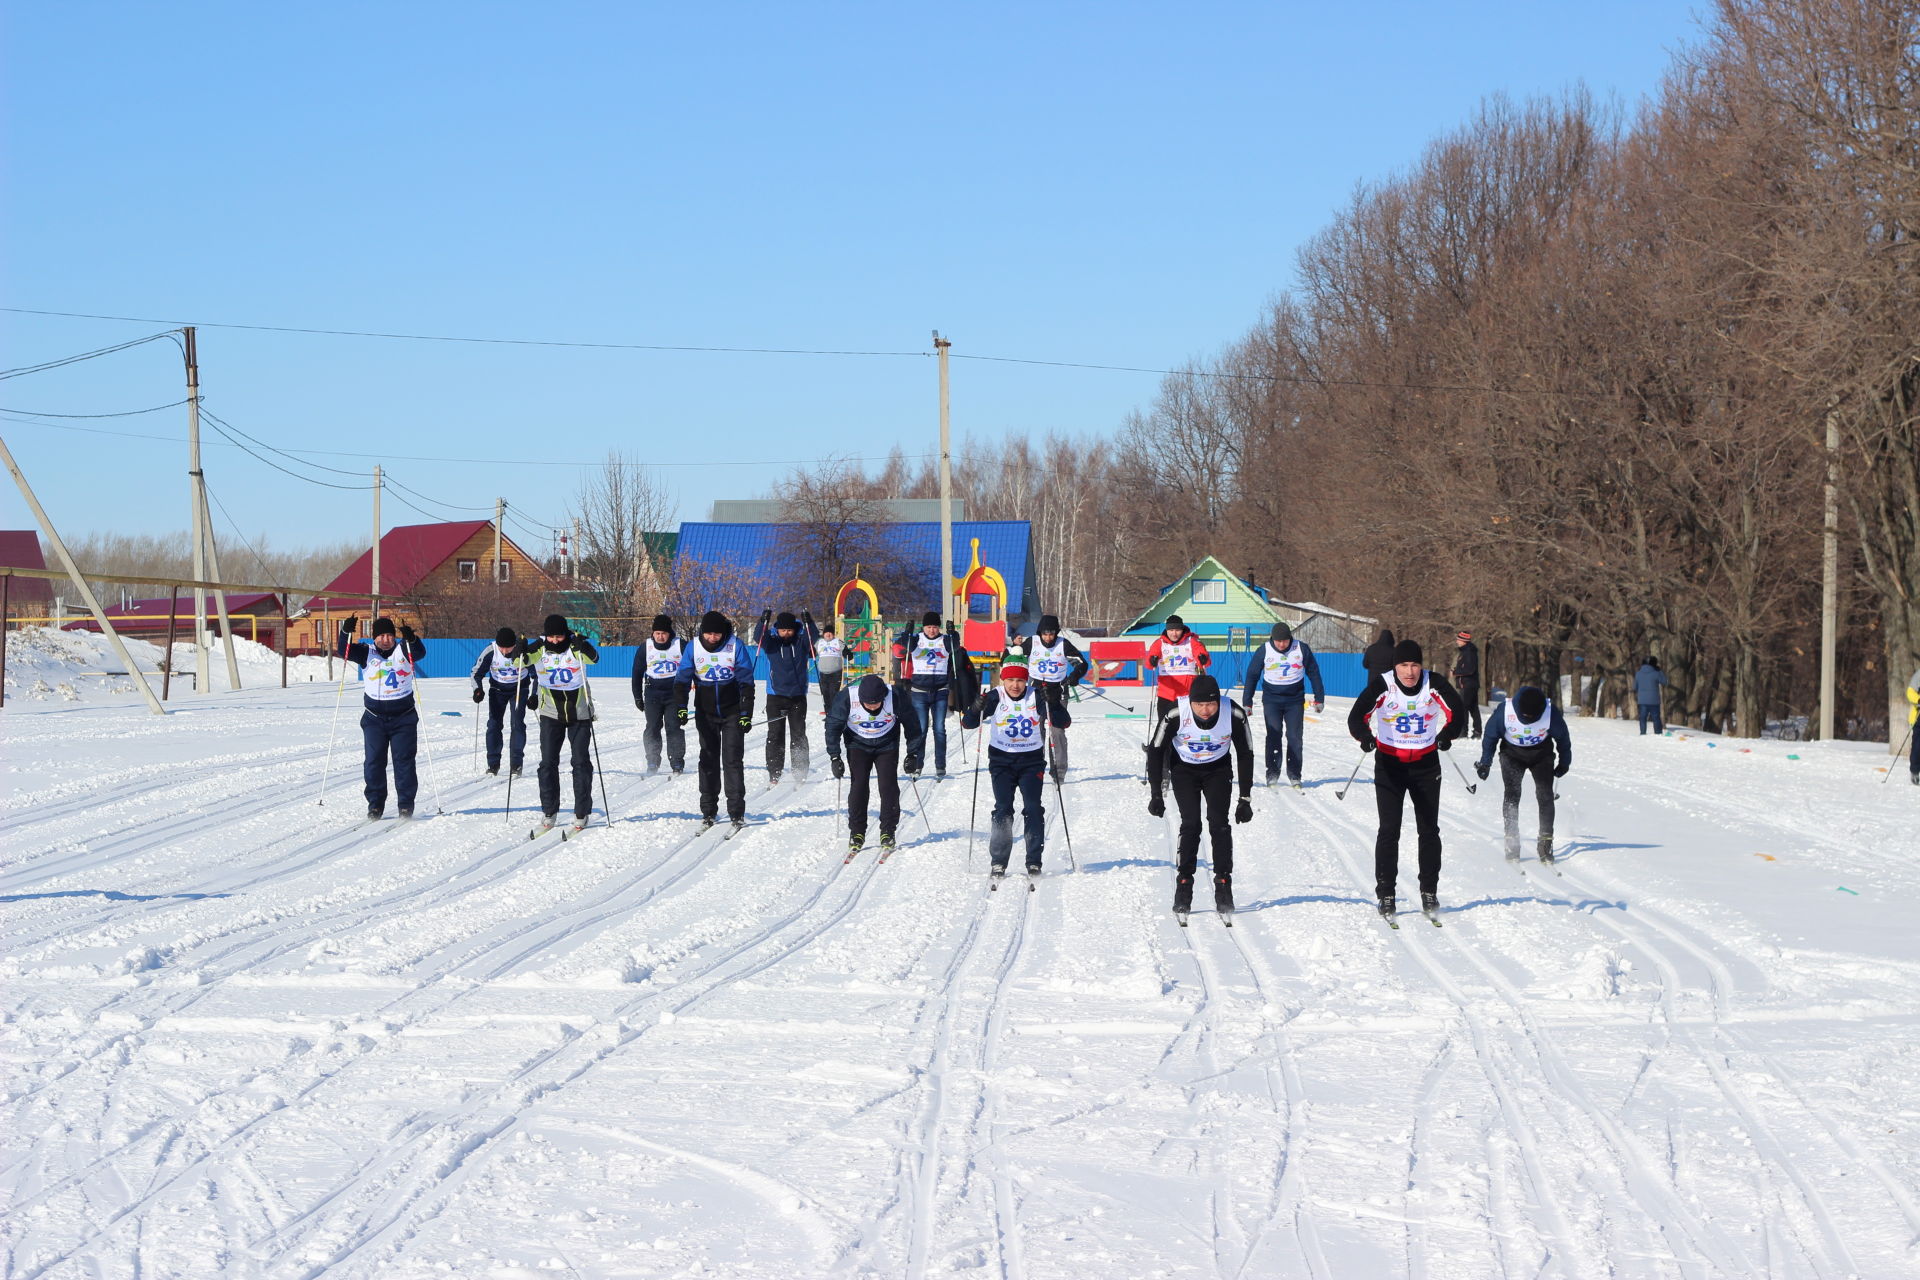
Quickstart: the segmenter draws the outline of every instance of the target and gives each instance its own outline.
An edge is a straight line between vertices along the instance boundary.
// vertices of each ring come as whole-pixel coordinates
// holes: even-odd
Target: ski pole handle
[[[1478,791],[1476,784],[1469,782],[1458,761],[1453,759],[1449,752],[1448,757],[1469,794],[1474,794]]]
[[[1344,796],[1353,784],[1368,752],[1362,751],[1346,784],[1335,793],[1337,800],[1344,800]]]

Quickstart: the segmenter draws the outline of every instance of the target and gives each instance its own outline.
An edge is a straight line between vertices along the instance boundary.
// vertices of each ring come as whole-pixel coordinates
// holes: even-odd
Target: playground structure
[[[878,674],[890,680],[892,666],[886,623],[881,615],[878,594],[872,584],[862,579],[856,567],[856,575],[842,586],[836,594],[831,611],[843,646],[844,678],[849,685],[868,674]]]
[[[970,540],[970,562],[966,571],[952,583],[949,617],[959,619],[961,643],[979,669],[983,683],[992,681],[1005,654],[1008,638],[1007,611],[1007,584],[999,571],[981,563],[978,537]]]

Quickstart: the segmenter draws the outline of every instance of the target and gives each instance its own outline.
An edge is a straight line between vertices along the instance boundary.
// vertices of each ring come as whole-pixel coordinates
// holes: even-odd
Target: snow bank
[[[5,688],[7,701],[73,702],[139,696],[134,673],[128,671],[104,634],[87,630],[62,630],[45,626],[31,626],[8,631]],[[233,641],[243,689],[279,686],[281,657],[274,649],[241,637]],[[158,689],[163,647],[143,640],[122,637],[139,673],[147,675]],[[288,660],[288,683],[322,682],[328,679],[326,659],[316,657],[299,657]],[[174,645],[176,679],[185,681],[176,687],[190,692],[196,661],[196,648],[188,642]],[[216,637],[209,645],[210,687],[219,691],[230,688],[223,649]]]

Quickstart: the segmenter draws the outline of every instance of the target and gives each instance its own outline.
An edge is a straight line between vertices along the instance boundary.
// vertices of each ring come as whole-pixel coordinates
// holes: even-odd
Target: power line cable
[[[53,413],[16,408],[0,407],[0,411],[22,414],[38,418],[73,419],[104,419],[137,416],[179,407],[188,403],[186,398],[148,408],[110,413],[77,414],[71,413]]]
[[[238,428],[206,407],[203,396],[200,411],[201,416],[211,422],[245,438],[260,447],[282,456],[300,465],[343,475],[362,476],[363,472],[333,467],[298,457],[291,452],[269,444]]]
[[[169,330],[118,344],[35,364],[0,371],[0,380],[41,372],[123,351],[172,336],[173,331]]]
[[[366,491],[373,487],[371,483],[355,485],[340,484],[297,473],[233,439],[228,437],[230,443],[257,460],[289,476],[307,483],[339,490]],[[219,422],[209,419],[215,431],[225,435],[225,429]]]
[[[401,482],[390,473],[383,470],[383,479],[397,487],[431,504],[457,511],[493,511],[493,503],[477,506],[451,503],[433,498]]]

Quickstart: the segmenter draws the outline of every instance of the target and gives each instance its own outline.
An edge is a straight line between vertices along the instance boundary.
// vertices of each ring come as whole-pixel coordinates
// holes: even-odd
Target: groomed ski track
[[[1371,911],[1374,796],[1366,778],[1335,801],[1353,759],[1338,702],[1307,728],[1307,791],[1256,787],[1254,823],[1237,827],[1236,926],[1213,913],[1205,836],[1190,927],[1171,917],[1173,822],[1146,816],[1136,722],[1081,716],[1064,800],[1079,866],[1070,874],[1051,783],[1046,876],[1026,893],[1017,828],[1012,877],[986,892],[986,780],[971,861],[966,830],[974,783],[953,722],[948,781],[902,789],[901,850],[880,867],[876,837],[851,865],[814,717],[812,778],[767,789],[759,731],[747,746],[749,829],[699,833],[694,774],[641,777],[640,726],[605,689],[600,739],[614,824],[528,841],[537,783],[476,775],[464,680],[427,681],[419,820],[364,824],[357,737],[346,708],[326,806],[317,805],[333,686],[188,699],[165,721],[126,701],[5,711],[0,846],[6,1068],[0,1182],[5,1277],[837,1276],[842,1277],[1920,1277],[1920,952],[1909,921],[1920,879],[1913,788],[1879,784],[1871,750],[1637,737],[1630,725],[1575,720],[1576,770],[1563,782],[1558,873],[1501,859],[1498,780],[1470,798],[1446,765],[1441,919],[1388,931]],[[1402,908],[1415,896],[1411,821],[1402,859]]]

